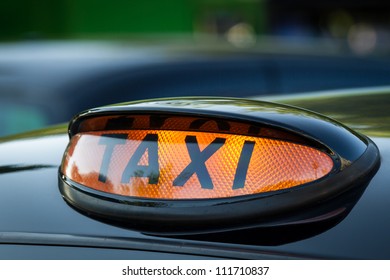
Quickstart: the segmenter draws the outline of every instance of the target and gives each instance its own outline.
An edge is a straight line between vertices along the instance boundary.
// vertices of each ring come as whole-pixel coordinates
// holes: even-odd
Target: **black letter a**
[[[147,134],[140,144],[131,158],[124,171],[122,175],[121,183],[128,183],[131,177],[149,177],[149,184],[157,184],[159,179],[159,174],[158,151],[158,134]],[[148,160],[149,165],[138,165],[139,161],[145,153],[147,149],[148,155]]]

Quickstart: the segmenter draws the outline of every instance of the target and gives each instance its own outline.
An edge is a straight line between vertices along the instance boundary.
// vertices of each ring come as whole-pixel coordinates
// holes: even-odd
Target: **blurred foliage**
[[[34,1],[28,0],[15,0],[11,1],[0,1],[0,39],[33,39],[42,37],[51,38],[64,33],[66,29],[66,1],[62,0],[57,1],[45,0],[38,0]]]
[[[67,1],[68,6],[67,19],[69,32],[83,34],[90,33],[120,33],[175,32],[188,32],[192,31],[192,16],[191,1],[176,0],[160,1],[151,0],[139,1],[118,0],[114,2],[107,1],[85,0],[81,1],[71,0]]]
[[[260,0],[245,1],[241,0],[168,0],[164,1],[152,0],[137,1],[117,0],[113,2],[100,0],[17,0],[9,1],[0,2],[0,40],[30,39],[75,38],[85,37],[128,36],[135,34],[179,33],[210,32],[215,33],[224,32],[238,22],[248,22],[258,31],[264,27],[263,15],[264,1]]]

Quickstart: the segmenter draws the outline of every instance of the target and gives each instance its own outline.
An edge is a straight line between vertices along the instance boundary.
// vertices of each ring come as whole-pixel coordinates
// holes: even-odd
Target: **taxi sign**
[[[60,187],[65,199],[77,208],[99,216],[132,226],[136,225],[148,231],[159,231],[153,223],[157,221],[170,221],[162,228],[182,232],[221,226],[229,228],[253,223],[254,218],[258,224],[270,222],[268,217],[282,214],[289,215],[300,208],[310,206],[317,200],[323,200],[351,187],[352,181],[344,181],[341,174],[353,173],[361,169],[366,174],[378,164],[377,149],[369,140],[354,133],[336,122],[303,110],[269,103],[230,99],[206,99],[196,100],[183,98],[174,100],[167,99],[125,104],[97,109],[83,113],[72,120],[69,127],[70,142],[64,156],[60,171]],[[339,142],[331,138],[337,135]]]
[[[215,133],[159,130],[116,130],[107,132],[81,133],[72,138],[68,153],[63,164],[63,173],[68,175],[69,179],[97,190],[120,195],[148,198],[168,199],[222,198],[281,190],[314,181],[328,174],[333,169],[333,160],[325,153],[310,147],[285,141],[258,137]]]

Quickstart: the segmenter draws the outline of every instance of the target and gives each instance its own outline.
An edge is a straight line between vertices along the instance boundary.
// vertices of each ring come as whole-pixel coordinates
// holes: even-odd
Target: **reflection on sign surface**
[[[333,161],[327,154],[314,148],[290,142],[262,137],[206,132],[162,130],[140,130],[116,130],[82,133],[77,134],[72,138],[62,165],[62,173],[70,179],[87,187],[110,193],[134,197],[161,199],[182,199],[221,198],[261,193],[285,189],[314,181],[328,174],[333,169]]]

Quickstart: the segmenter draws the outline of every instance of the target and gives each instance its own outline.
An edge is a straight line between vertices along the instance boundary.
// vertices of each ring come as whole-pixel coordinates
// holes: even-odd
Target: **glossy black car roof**
[[[345,217],[327,222],[297,227],[292,226],[281,229],[257,230],[256,229],[240,232],[229,232],[198,236],[162,237],[145,234],[97,220],[77,211],[65,202],[60,193],[58,186],[58,170],[68,139],[65,125],[3,139],[0,145],[0,258],[23,258],[25,253],[32,258],[139,258],[143,259],[152,258],[206,258],[210,257],[225,258],[301,258],[384,259],[390,258],[390,245],[388,237],[390,233],[389,213],[390,191],[387,187],[390,170],[390,133],[387,108],[390,100],[390,88],[344,92],[337,92],[290,97],[272,97],[273,100],[316,110],[340,121],[360,132],[367,134],[379,148],[381,156],[381,166],[367,186],[361,186],[345,200],[345,207],[353,206]]]

